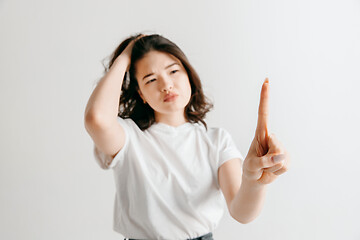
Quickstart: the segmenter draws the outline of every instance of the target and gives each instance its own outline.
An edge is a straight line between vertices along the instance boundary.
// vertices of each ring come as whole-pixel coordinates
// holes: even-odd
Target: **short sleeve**
[[[219,138],[220,136],[219,142],[220,146],[219,147],[219,157],[218,168],[224,163],[229,160],[236,158],[240,158],[242,162],[244,159],[243,155],[241,153],[236,146],[231,136],[226,130],[221,128],[220,131]]]
[[[117,118],[118,122],[123,128],[125,132],[125,143],[122,149],[116,154],[114,158],[111,158],[113,157],[102,152],[97,148],[95,144],[94,144],[93,148],[93,152],[95,159],[98,164],[102,169],[106,170],[114,168],[117,164],[118,162],[122,161],[125,157],[130,136],[129,125],[129,124],[126,120],[119,117]]]

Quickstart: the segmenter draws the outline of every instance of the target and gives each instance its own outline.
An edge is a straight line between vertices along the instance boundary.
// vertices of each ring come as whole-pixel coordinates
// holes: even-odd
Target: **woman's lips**
[[[174,101],[178,95],[176,94],[169,94],[165,96],[164,101],[165,102]]]

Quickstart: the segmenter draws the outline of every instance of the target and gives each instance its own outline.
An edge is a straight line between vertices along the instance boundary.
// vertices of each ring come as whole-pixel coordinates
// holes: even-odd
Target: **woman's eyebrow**
[[[176,63],[173,63],[164,68],[165,69],[169,68],[174,65],[179,65],[179,64],[175,62]],[[143,77],[143,80],[148,77],[154,74],[155,73],[150,73],[146,75]]]

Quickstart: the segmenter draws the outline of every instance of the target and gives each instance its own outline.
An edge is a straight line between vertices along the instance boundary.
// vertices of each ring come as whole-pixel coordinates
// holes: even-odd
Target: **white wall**
[[[182,48],[201,77],[206,92],[215,104],[215,110],[208,115],[208,125],[223,127],[230,131],[240,150],[246,155],[255,131],[261,83],[268,76],[270,81],[270,131],[280,139],[292,156],[291,169],[269,186],[265,205],[261,215],[252,223],[242,226],[226,214],[214,234],[215,239],[274,239],[278,240],[327,239],[360,239],[358,216],[360,212],[359,142],[360,20],[360,4],[359,0],[245,1],[140,1],[2,0],[0,4],[0,147],[0,239],[123,239],[111,229],[114,193],[113,172],[99,169],[92,154],[92,142],[83,125],[83,115],[86,104],[96,81],[103,73],[102,61],[126,36],[142,31],[159,33],[172,40]]]

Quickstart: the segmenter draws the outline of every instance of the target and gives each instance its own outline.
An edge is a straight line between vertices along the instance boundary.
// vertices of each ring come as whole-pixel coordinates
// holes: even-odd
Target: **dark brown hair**
[[[186,70],[191,86],[191,97],[189,102],[185,108],[185,116],[188,121],[192,123],[197,123],[200,121],[205,127],[207,130],[207,126],[204,120],[206,113],[212,109],[213,105],[206,97],[203,93],[201,82],[199,76],[189,62],[186,56],[177,45],[164,37],[157,34],[140,37],[134,44],[131,55],[131,63],[129,68],[129,72],[125,74],[122,86],[122,92],[120,97],[119,112],[118,116],[122,118],[130,118],[138,125],[141,130],[144,130],[151,126],[155,121],[154,110],[147,104],[143,102],[137,90],[139,88],[137,80],[135,76],[136,70],[136,62],[142,58],[147,53],[153,50],[170,54],[180,60]],[[117,57],[120,55],[130,42],[140,36],[142,34],[138,34],[125,39],[116,49],[110,57],[111,57],[108,67],[104,66],[106,72],[110,69]]]

